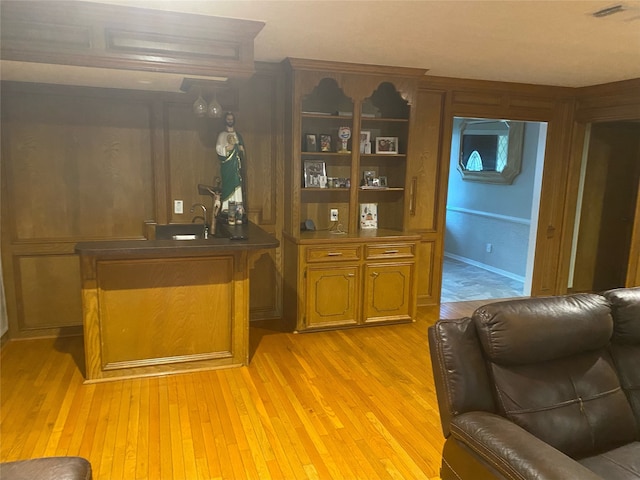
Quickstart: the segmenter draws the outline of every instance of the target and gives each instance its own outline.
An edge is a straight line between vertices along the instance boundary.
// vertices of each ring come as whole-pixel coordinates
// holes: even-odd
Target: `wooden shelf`
[[[371,123],[377,122],[381,123],[385,122],[389,122],[408,123],[409,120],[404,118],[398,118],[376,117],[369,117],[363,116],[361,117],[361,121],[364,125],[364,123],[373,122]]]

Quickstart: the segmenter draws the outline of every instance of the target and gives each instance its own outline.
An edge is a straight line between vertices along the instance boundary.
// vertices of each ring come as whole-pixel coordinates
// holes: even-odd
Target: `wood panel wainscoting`
[[[1,351],[0,428],[0,461],[6,461],[52,455],[81,455],[91,462],[96,480],[170,479],[177,480],[221,479],[367,479],[437,479],[443,441],[426,336],[427,328],[439,318],[460,318],[486,302],[478,301],[419,308],[416,323],[380,327],[318,332],[311,335],[296,335],[279,331],[276,325],[267,321],[251,323],[250,332],[252,361],[248,367],[88,384],[83,384],[84,357],[81,337],[11,341]]]

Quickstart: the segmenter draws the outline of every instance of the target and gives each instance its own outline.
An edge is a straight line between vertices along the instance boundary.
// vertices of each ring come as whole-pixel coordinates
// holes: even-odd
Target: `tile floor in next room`
[[[477,300],[482,300],[523,297],[524,283],[507,277],[445,256],[443,267],[441,303]]]

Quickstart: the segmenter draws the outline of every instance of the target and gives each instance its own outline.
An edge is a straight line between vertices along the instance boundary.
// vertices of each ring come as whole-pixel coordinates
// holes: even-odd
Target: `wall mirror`
[[[464,118],[460,123],[460,146],[458,168],[464,180],[477,182],[511,184],[521,170],[524,129],[524,122],[493,119],[480,119]]]

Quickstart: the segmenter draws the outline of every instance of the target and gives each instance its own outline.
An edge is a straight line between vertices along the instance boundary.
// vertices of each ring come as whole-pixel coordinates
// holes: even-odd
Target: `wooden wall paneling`
[[[410,212],[406,216],[406,225],[409,230],[423,232],[434,232],[438,229],[436,224],[439,186],[438,180],[441,143],[443,106],[445,92],[419,89],[417,95],[417,99],[412,116],[412,129],[410,133],[409,158],[407,170],[407,183],[408,193],[405,197],[405,212]]]
[[[640,180],[638,183],[638,191],[635,208],[635,216],[630,250],[629,255],[629,262],[625,284],[626,287],[631,287],[640,286]]]
[[[436,263],[436,244],[434,240],[426,240],[424,238],[418,243],[417,250],[416,274],[417,280],[417,306],[435,305],[439,303],[441,278],[441,266]]]
[[[572,178],[570,174],[570,154],[573,119],[573,100],[559,101],[554,113],[548,124],[545,159],[538,217],[538,228],[537,232],[531,295],[537,296],[563,294],[567,293],[568,278],[562,265],[570,260],[564,256],[565,246],[569,244],[573,236],[573,221],[575,214],[574,202],[567,198],[568,182]]]
[[[166,121],[165,109],[166,103],[162,97],[154,97],[151,103],[151,114],[152,158],[151,158],[153,173],[153,192],[154,206],[151,217],[145,217],[142,221],[162,224],[168,224],[173,210],[170,204],[169,177],[169,154],[167,146],[165,121]]]
[[[567,294],[571,291],[568,287],[570,274],[571,262],[571,257],[573,254],[573,236],[575,233],[575,217],[577,213],[581,171],[581,167],[583,158],[583,148],[587,132],[584,124],[574,122],[573,125],[570,152],[568,159],[569,165],[568,172],[565,208],[567,212],[564,225],[565,234],[561,247],[561,254],[563,261],[561,261],[559,271],[559,276],[567,279]]]
[[[240,97],[241,101],[240,107],[242,116],[238,121],[238,130],[249,132],[244,135],[247,153],[247,163],[245,167],[247,172],[248,211],[251,219],[261,225],[275,225],[277,214],[277,183],[280,179],[276,178],[277,162],[282,151],[278,143],[282,133],[278,128],[278,114],[279,108],[276,102],[278,95],[277,89],[279,85],[277,79],[277,72],[271,72],[264,70],[242,84]]]
[[[417,93],[415,107],[412,114],[407,179],[407,192],[405,200],[406,224],[409,230],[422,233],[422,239],[418,245],[416,268],[417,294],[417,304],[421,306],[438,304],[440,295],[439,286],[441,282],[441,264],[434,263],[435,253],[435,241],[444,230],[438,226],[440,199],[442,191],[441,175],[443,169],[448,171],[448,164],[441,164],[440,160],[442,151],[443,119],[446,96],[445,91],[420,88]]]
[[[70,239],[137,238],[142,236],[141,218],[152,217],[153,209],[150,122],[149,104],[118,96],[107,101],[82,95],[59,94],[15,91],[5,96],[3,100],[5,138],[8,143],[5,159],[11,220],[10,227],[14,241],[50,241]]]
[[[248,211],[250,219],[280,240],[282,240],[284,201],[284,155],[283,130],[284,108],[284,75],[278,65],[256,64],[256,75],[247,81],[240,83],[240,105],[241,117],[238,121],[238,130],[242,124],[246,133],[244,137],[247,150],[247,173]],[[274,250],[264,253],[253,262],[250,274],[250,319],[255,320],[270,318],[280,318],[282,314],[282,246]]]
[[[190,103],[166,103],[164,109],[165,139],[167,146],[168,182],[169,195],[167,199],[167,206],[169,223],[191,223],[196,216],[202,216],[201,210],[197,209],[194,213],[190,213],[191,206],[196,203],[204,204],[210,216],[211,204],[211,197],[199,195],[197,184],[214,185],[214,178],[220,175],[220,165],[215,149],[217,135],[222,129],[222,119],[197,118],[194,114]],[[183,200],[183,214],[174,213],[173,204],[175,200]],[[204,222],[200,217],[197,222]]]
[[[624,81],[594,86],[580,88],[577,92],[576,113],[576,121],[583,123],[640,119],[640,79],[632,79]]]
[[[282,270],[283,284],[283,318],[286,328],[293,331],[304,314],[304,308],[300,307],[301,301],[305,294],[304,287],[298,268],[299,246],[291,236],[285,235],[280,247],[283,252],[283,266]]]
[[[148,94],[73,87],[21,84],[4,82],[2,92],[3,205],[2,234],[3,269],[11,338],[53,335],[78,332],[80,326],[77,258],[73,254],[75,242],[83,240],[117,238],[124,239],[143,238],[143,220],[154,217],[155,204],[153,154],[157,150],[153,133],[154,115]]]
[[[20,331],[38,330],[43,328],[77,326],[82,326],[82,309],[80,293],[79,261],[76,255],[14,255],[14,268],[19,309],[18,316],[18,323]]]

